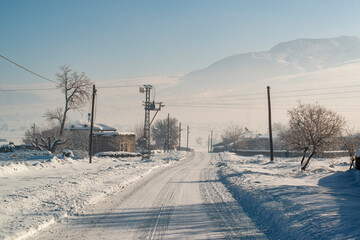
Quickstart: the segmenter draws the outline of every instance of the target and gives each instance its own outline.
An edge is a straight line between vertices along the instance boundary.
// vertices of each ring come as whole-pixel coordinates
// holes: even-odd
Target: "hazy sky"
[[[103,1],[77,0],[0,0],[0,54],[9,58],[28,68],[49,78],[53,78],[60,65],[69,64],[76,70],[85,71],[92,80],[101,80],[145,76],[181,74],[203,68],[224,57],[239,53],[267,50],[277,43],[300,38],[310,38],[335,37],[343,35],[360,36],[360,1],[339,0],[284,0],[280,1],[266,0],[231,1],[221,0],[156,0]],[[45,81],[22,70],[0,58],[0,85],[12,83],[37,83]]]

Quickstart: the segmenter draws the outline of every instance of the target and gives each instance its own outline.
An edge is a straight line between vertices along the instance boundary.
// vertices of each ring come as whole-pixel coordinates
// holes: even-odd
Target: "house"
[[[123,133],[116,131],[112,132],[95,132],[93,135],[93,153],[104,152],[115,152],[119,151],[128,152],[135,152],[135,133]]]
[[[213,152],[230,151],[244,149],[248,150],[249,149],[266,149],[270,148],[268,146],[269,142],[268,137],[256,132],[252,131],[245,127],[244,131],[241,134],[236,141],[232,142],[228,142],[231,140],[225,138],[225,142],[221,142],[213,145]]]
[[[104,124],[96,123],[93,127],[93,153],[104,152],[115,152],[119,151],[128,152],[135,152],[135,133],[125,133],[119,132],[114,128]],[[70,133],[72,133],[72,137],[73,141],[77,147],[81,149],[81,143],[82,143],[88,146],[89,142],[90,125],[85,123],[71,123],[66,126],[66,130]]]

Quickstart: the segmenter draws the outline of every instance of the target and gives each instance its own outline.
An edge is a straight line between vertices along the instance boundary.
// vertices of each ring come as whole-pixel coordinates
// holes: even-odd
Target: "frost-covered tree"
[[[360,144],[360,135],[359,133],[355,133],[354,130],[350,129],[347,129],[341,139],[345,150],[348,154],[350,158],[350,165],[349,169],[351,169],[353,167],[356,160],[356,150],[359,148]],[[360,165],[360,164],[357,164],[354,166],[359,165]]]
[[[287,111],[290,118],[287,130],[281,134],[282,141],[283,141],[291,148],[299,151],[303,151],[303,156],[301,162],[301,167],[304,171],[308,166],[312,157],[317,153],[321,153],[322,152],[336,143],[341,135],[342,131],[345,126],[345,121],[343,117],[335,112],[317,104],[303,104],[299,103],[298,107]],[[309,154],[306,160],[305,159],[307,154]]]
[[[235,151],[239,148],[241,144],[241,140],[243,139],[244,128],[241,126],[237,124],[232,124],[226,128],[223,132],[222,136],[221,136],[224,143],[227,146],[231,149]]]
[[[167,147],[168,125],[168,118],[166,118],[161,120],[157,120],[151,128],[151,132],[153,141],[155,141],[155,145],[157,148],[161,148],[166,149]],[[170,133],[169,138],[169,149],[173,149],[177,147],[178,143],[179,132],[178,125],[178,120],[175,118],[169,118]]]
[[[90,99],[91,95],[92,83],[87,76],[83,73],[80,74],[75,71],[71,70],[69,66],[60,66],[60,72],[56,74],[58,82],[59,82],[57,88],[59,88],[64,95],[64,108],[56,108],[48,111],[43,115],[47,120],[53,124],[54,127],[48,128],[52,130],[56,129],[55,134],[46,134],[50,135],[45,137],[43,132],[39,134],[37,139],[41,142],[34,143],[34,139],[31,141],[33,145],[36,144],[38,148],[44,147],[45,148],[52,152],[56,151],[57,146],[65,143],[64,133],[65,125],[67,118],[69,110],[80,110]],[[26,133],[24,139],[29,140],[31,135],[31,131]],[[50,137],[50,145],[49,142],[49,137]]]
[[[35,126],[31,127],[31,129],[26,130],[26,131],[22,140],[25,144],[30,144],[38,150],[43,151],[41,150],[46,150],[50,151],[51,142],[50,144],[49,140],[57,138],[56,137],[58,132],[58,126],[53,125],[47,128],[41,127],[37,127],[35,130]]]
[[[28,129],[26,130],[23,138],[22,137],[22,141],[26,144],[30,144],[38,150],[43,150],[43,147],[39,144],[42,144],[38,141],[42,141],[40,139],[41,135],[41,131],[40,129],[36,129],[34,124],[30,129]]]
[[[138,123],[140,124],[137,124],[133,126],[131,131],[135,133],[136,141],[137,146],[141,146],[143,145],[144,133],[144,124],[142,123]]]

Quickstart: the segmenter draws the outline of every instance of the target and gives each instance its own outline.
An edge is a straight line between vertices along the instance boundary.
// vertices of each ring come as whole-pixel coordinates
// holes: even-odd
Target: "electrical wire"
[[[101,89],[114,88],[127,88],[140,87],[140,85],[115,85],[111,86],[97,86],[97,89]]]
[[[19,89],[0,89],[0,91],[5,92],[23,92],[30,91],[28,92],[35,91],[45,91],[58,90],[58,88],[35,88],[29,89],[21,88]],[[115,86],[111,86],[97,87],[97,89],[117,88],[127,88],[138,87],[138,85],[127,85],[119,86],[113,85]]]
[[[276,99],[274,100],[281,99],[292,99],[302,97],[313,97],[331,95],[337,94],[341,94],[358,93],[358,91],[350,90],[348,91],[341,91],[333,92],[319,93],[305,94],[293,95],[275,96],[277,95],[271,97],[271,99]],[[264,99],[256,98],[239,98],[233,99],[233,101],[238,100],[243,101],[250,100],[253,102],[266,102],[265,96],[266,96],[263,92]],[[316,98],[319,99],[342,99],[356,97],[354,96],[350,96],[352,97],[346,96],[341,96],[341,97],[321,98]],[[192,101],[178,101],[177,99],[176,103],[191,104],[194,102]],[[169,102],[171,103],[171,99]],[[207,98],[208,99],[203,99],[205,100],[209,99]]]
[[[0,89],[0,91],[5,92],[17,92],[32,91],[45,91],[58,90],[58,88],[44,88],[42,89]]]
[[[11,60],[0,54],[0,57],[17,66],[23,69],[24,70],[29,72],[41,78],[53,83],[57,84],[59,83],[55,81],[45,77],[30,70],[26,68]]]
[[[241,94],[229,95],[215,96],[205,97],[207,96],[200,97],[186,98],[187,100],[204,99],[213,99],[232,98],[239,98],[251,100],[252,99],[258,99],[256,98],[243,98],[241,97],[264,96],[264,92],[258,92],[256,93]],[[302,92],[319,91],[329,90],[338,89],[344,89],[349,88],[360,87],[360,83],[355,85],[351,85],[335,87],[319,88],[315,88],[299,89],[295,90],[277,91],[272,91],[271,94],[286,93]],[[293,95],[296,96],[307,96],[305,95]],[[325,93],[328,94],[333,94],[331,93]],[[320,93],[318,94],[322,94],[324,93]]]

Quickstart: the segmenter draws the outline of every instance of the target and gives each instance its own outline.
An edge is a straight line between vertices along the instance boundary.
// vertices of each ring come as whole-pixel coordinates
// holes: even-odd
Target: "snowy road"
[[[55,225],[50,226],[32,237],[32,239],[230,239],[234,238],[251,239],[266,239],[265,235],[256,227],[222,184],[217,179],[215,164],[218,154],[196,153],[181,161],[166,168],[162,168],[142,178],[118,193],[84,211],[77,216],[72,216]]]

